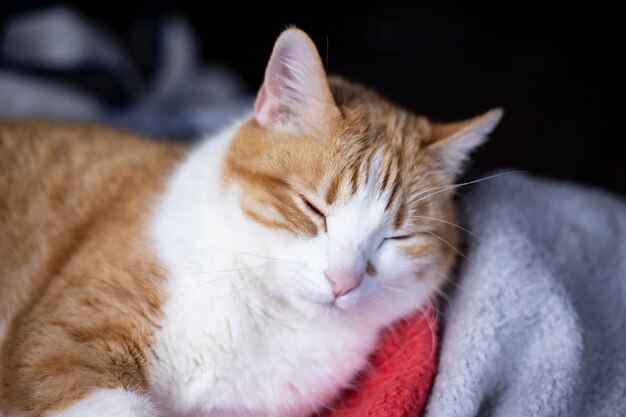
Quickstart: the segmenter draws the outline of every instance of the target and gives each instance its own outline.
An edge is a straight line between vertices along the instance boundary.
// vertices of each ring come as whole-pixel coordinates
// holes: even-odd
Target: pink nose
[[[364,273],[356,274],[350,271],[338,270],[331,269],[324,272],[326,278],[329,282],[336,298],[340,297],[352,290],[360,285],[364,277]]]

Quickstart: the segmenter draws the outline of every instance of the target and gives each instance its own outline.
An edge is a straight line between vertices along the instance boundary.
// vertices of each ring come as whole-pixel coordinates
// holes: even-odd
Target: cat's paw
[[[158,412],[148,399],[122,388],[116,388],[114,389],[98,389],[63,410],[46,413],[44,417],[150,417],[154,417],[158,416]]]

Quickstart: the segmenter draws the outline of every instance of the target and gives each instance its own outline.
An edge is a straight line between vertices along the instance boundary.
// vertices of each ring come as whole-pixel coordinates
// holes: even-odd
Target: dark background
[[[97,19],[124,40],[140,65],[150,74],[150,51],[143,50],[141,40],[133,38],[134,28],[148,16],[173,11],[182,14],[191,22],[200,40],[204,60],[228,64],[243,78],[252,94],[258,88],[274,39],[287,24],[295,24],[309,33],[327,62],[328,70],[369,85],[399,104],[437,119],[448,120],[473,116],[495,106],[505,107],[505,117],[488,145],[477,152],[465,178],[475,178],[494,168],[513,167],[544,175],[592,184],[626,194],[626,149],[623,131],[624,70],[617,65],[625,50],[620,32],[624,22],[619,13],[598,3],[590,3],[583,6],[529,5],[516,1],[516,6],[491,4],[430,2],[384,2],[384,7],[369,5],[348,6],[339,3],[300,2],[289,5],[245,5],[241,2],[223,3],[224,11],[213,10],[210,2],[180,0],[175,2],[139,2],[130,0],[122,3],[68,2],[86,15]],[[24,2],[3,7],[2,16],[47,4],[52,2]]]

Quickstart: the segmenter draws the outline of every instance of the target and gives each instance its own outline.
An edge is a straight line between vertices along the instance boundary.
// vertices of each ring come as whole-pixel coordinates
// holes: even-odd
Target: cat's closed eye
[[[406,240],[412,238],[416,236],[416,234],[404,234],[406,235],[401,235],[386,237],[385,240]]]
[[[327,231],[326,217],[327,217],[320,209],[308,200],[305,196],[301,195],[300,196],[300,197],[302,201],[309,211],[315,215],[318,219],[323,221],[324,226],[324,230]]]
[[[408,240],[417,236],[417,232],[412,234],[396,235],[383,238],[383,239],[379,245],[378,248],[379,250],[386,242],[391,241],[403,241]]]

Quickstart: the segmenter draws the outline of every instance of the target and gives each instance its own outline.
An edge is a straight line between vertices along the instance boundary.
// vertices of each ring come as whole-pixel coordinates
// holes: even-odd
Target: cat
[[[8,121],[0,123],[0,414],[7,416],[87,417],[94,416],[146,417],[151,416],[306,416],[329,405],[364,366],[382,328],[422,307],[442,286],[454,262],[458,240],[452,197],[455,179],[472,150],[483,142],[502,116],[499,108],[463,122],[437,123],[393,105],[365,87],[336,77],[327,77],[314,43],[300,29],[288,28],[276,41],[252,115],[194,147],[154,142],[111,128],[47,121]]]

